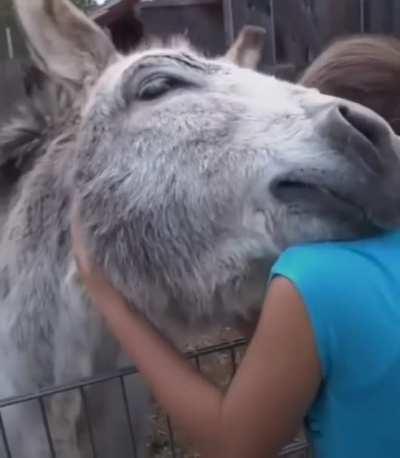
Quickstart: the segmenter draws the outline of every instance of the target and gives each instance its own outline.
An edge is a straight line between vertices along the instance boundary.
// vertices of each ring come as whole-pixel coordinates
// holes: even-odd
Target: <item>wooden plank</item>
[[[278,54],[277,45],[277,25],[276,4],[279,8],[279,4],[276,3],[275,0],[269,0],[270,28],[270,48],[272,64],[276,66],[277,60],[277,52]]]
[[[222,54],[226,51],[225,35],[223,26],[224,22],[222,3],[218,1],[206,4],[192,3],[185,6],[180,5],[168,6],[160,6],[157,8],[140,8],[139,13],[139,17],[143,24],[145,36],[156,36],[165,39],[173,35],[186,35],[192,44],[210,56]]]
[[[360,31],[361,33],[365,33],[366,29],[366,0],[360,0]]]
[[[279,62],[284,61],[288,61],[292,62],[297,66],[304,66],[319,52],[319,38],[314,16],[311,2],[304,0],[298,0],[294,3],[289,0],[277,1],[276,11],[277,23],[277,58]]]
[[[233,43],[235,36],[234,30],[233,17],[233,9],[232,0],[223,0],[223,5],[222,3],[223,9],[224,24],[225,38],[225,44],[228,49]]]
[[[233,24],[234,34],[236,37],[239,33],[242,26],[246,23],[250,23],[248,20],[249,10],[248,6],[245,1],[241,0],[232,0],[232,12]]]
[[[262,61],[262,68],[269,65],[291,62],[299,69],[303,68],[311,61],[330,43],[338,37],[359,33],[363,30],[400,35],[400,1],[394,0],[275,0],[272,6],[271,0],[232,0],[233,4],[234,29],[236,35],[244,24],[261,25],[267,29],[266,46]],[[276,41],[276,46],[274,46],[274,36]]]
[[[369,0],[366,5],[366,28],[368,32],[382,34],[387,34],[400,36],[400,3],[396,0],[386,0],[383,2],[380,0]]]
[[[316,27],[313,21],[310,0],[250,0],[246,3],[241,0],[234,0],[234,26],[236,35],[245,24],[252,24],[262,26],[267,30],[266,41],[261,67],[275,65],[287,62],[291,62],[298,66],[303,67],[308,62],[310,55],[318,53],[318,40]]]
[[[323,1],[313,0],[313,5],[312,7],[315,26],[319,44],[316,51],[320,51],[328,45],[333,40],[341,36],[347,36],[353,34],[360,33],[361,29],[361,17],[360,0],[325,0]]]
[[[269,0],[248,0],[247,2],[242,0],[232,0],[232,11],[234,36],[236,37],[244,25],[254,25],[263,27],[267,30],[266,43],[263,51],[262,64],[273,64],[273,53],[272,49],[273,43],[271,40],[271,29],[272,31],[269,12]]]
[[[22,68],[23,61],[15,59],[16,60],[0,61],[0,88],[1,86],[0,95],[0,123],[6,121],[13,112],[18,101],[23,97],[24,93],[23,89]]]
[[[290,63],[282,63],[274,65],[260,65],[260,71],[269,75],[273,75],[281,79],[292,81],[294,81],[300,71],[294,64]]]
[[[393,34],[397,36],[398,37],[400,37],[400,2],[396,1],[398,2],[393,2],[393,12],[392,16],[393,20]]]
[[[128,16],[135,16],[135,10],[140,0],[115,0],[110,2],[108,2],[102,6],[93,7],[88,10],[88,15],[92,20],[96,21],[99,25],[104,27],[109,25],[116,20],[125,18]]]

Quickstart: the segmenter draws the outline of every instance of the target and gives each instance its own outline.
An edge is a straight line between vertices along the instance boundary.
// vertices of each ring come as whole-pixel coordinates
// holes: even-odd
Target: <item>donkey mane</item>
[[[31,92],[15,110],[9,121],[3,125],[0,131],[0,167],[9,162],[13,162],[18,169],[22,172],[30,168],[34,160],[42,155],[45,151],[45,146],[54,133],[54,127],[60,124],[68,118],[73,108],[72,98],[64,88],[51,82],[46,77],[41,86],[35,85],[31,88]]]
[[[80,116],[80,110],[84,96],[79,89],[58,82],[52,79],[33,64],[27,68],[24,78],[25,97],[15,108],[8,121],[0,126],[0,177],[9,184],[15,184],[24,175],[32,169],[37,160],[44,155],[49,144],[60,136],[72,140],[74,136],[73,127],[78,123]],[[195,48],[184,36],[176,35],[162,40],[156,37],[147,37],[135,48],[135,52],[143,52],[153,49],[168,49],[172,48],[202,55],[201,51]]]

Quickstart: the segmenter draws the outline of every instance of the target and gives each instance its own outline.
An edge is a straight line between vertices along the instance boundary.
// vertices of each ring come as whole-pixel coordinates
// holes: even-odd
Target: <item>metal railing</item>
[[[133,454],[134,458],[142,458],[137,455],[134,424],[128,401],[128,397],[125,382],[125,378],[138,372],[135,367],[129,367],[107,374],[85,379],[75,383],[44,389],[38,392],[0,400],[0,445],[2,441],[6,458],[19,458],[12,455],[8,439],[8,433],[2,417],[2,409],[34,401],[38,404],[51,458],[58,458],[54,445],[49,417],[46,407],[46,400],[59,394],[75,391],[79,393],[82,401],[82,413],[86,423],[92,456],[96,458],[96,442],[93,434],[91,413],[88,405],[86,389],[94,385],[114,380],[119,382],[120,388],[120,393],[124,407]],[[229,379],[233,376],[237,368],[240,349],[244,349],[247,343],[246,339],[238,339],[230,342],[211,346],[195,351],[186,353],[187,358],[193,361],[198,370],[202,371],[203,359],[209,356],[224,354],[229,362],[227,369],[229,373]],[[304,440],[297,440],[282,450],[281,456],[301,458],[307,456],[308,446]],[[175,433],[171,423],[167,417],[167,440],[171,458],[176,458],[186,456],[180,450],[175,438]]]

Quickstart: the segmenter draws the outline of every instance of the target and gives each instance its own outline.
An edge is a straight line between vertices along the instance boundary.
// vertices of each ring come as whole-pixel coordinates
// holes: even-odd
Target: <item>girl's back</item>
[[[400,243],[400,231],[364,241],[327,243],[289,249],[274,266],[273,275],[283,275],[293,282],[301,295],[310,316],[323,371],[324,383],[307,419],[307,425],[318,457],[329,458],[377,457],[394,458],[399,456],[400,436],[400,272],[399,265]]]

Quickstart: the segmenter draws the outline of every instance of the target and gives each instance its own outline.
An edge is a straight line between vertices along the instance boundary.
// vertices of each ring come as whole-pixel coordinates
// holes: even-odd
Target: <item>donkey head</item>
[[[88,245],[95,259],[107,272],[116,286],[156,324],[168,317],[197,323],[245,314],[261,304],[270,265],[282,250],[296,243],[364,236],[398,223],[397,202],[393,198],[385,209],[380,203],[393,192],[393,170],[399,167],[399,141],[382,118],[362,106],[321,94],[317,91],[290,84],[235,65],[227,58],[207,59],[185,45],[138,50],[129,56],[119,56],[105,34],[65,0],[14,0],[36,60],[47,74],[68,86],[79,87],[85,95],[76,141],[71,152],[73,166],[68,178],[70,193],[81,214]]]

